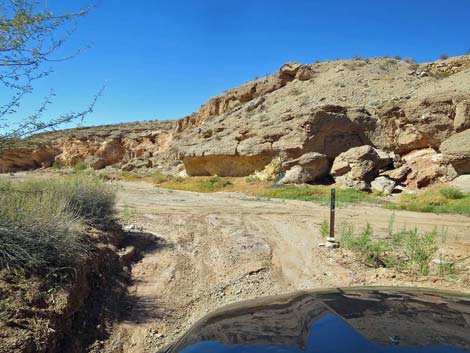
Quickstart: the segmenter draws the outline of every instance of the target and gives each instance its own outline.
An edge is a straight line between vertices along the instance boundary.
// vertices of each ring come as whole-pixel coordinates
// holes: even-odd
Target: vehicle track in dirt
[[[260,199],[237,193],[216,193],[206,194],[160,189],[150,184],[117,182],[119,208],[130,211],[130,222],[142,226],[144,231],[157,237],[158,245],[143,254],[142,258],[133,265],[131,273],[132,284],[129,288],[129,301],[123,309],[124,315],[115,324],[111,336],[104,344],[104,352],[142,353],[159,351],[179,337],[188,327],[207,313],[226,304],[255,297],[285,293],[301,289],[361,285],[405,285],[434,287],[470,291],[467,275],[459,279],[431,277],[414,281],[392,270],[368,268],[356,260],[350,252],[343,250],[330,250],[317,247],[321,241],[320,226],[329,213],[328,207],[311,202]],[[359,229],[369,222],[378,236],[386,234],[390,218],[394,212],[396,228],[406,226],[429,230],[435,227],[448,227],[448,239],[441,247],[448,253],[462,257],[470,252],[470,217],[459,215],[418,213],[405,211],[391,211],[374,205],[350,204],[337,206],[337,224],[346,221]]]

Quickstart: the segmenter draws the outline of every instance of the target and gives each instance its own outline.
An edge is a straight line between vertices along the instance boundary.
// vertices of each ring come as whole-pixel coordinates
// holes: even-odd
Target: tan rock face
[[[450,137],[441,144],[440,149],[443,155],[445,162],[450,163],[459,175],[464,174],[470,173],[470,129],[468,129]]]
[[[437,149],[444,140],[466,126],[468,117],[467,104],[470,88],[466,83],[470,75],[470,69],[459,63],[467,57],[456,61],[459,69],[452,72],[452,79],[421,75],[409,76],[410,64],[390,59],[343,61],[305,65],[290,63],[283,65],[276,77],[286,81],[262,96],[252,94],[238,100],[237,107],[211,111],[194,128],[181,129],[171,148],[181,160],[197,157],[200,165],[203,159],[214,160],[211,156],[264,156],[277,156],[284,153],[290,159],[295,159],[306,153],[315,152],[325,154],[331,161],[339,154],[351,148],[367,144],[388,151],[405,154],[411,151],[430,147]],[[233,90],[217,98],[227,99],[234,96]],[[254,172],[260,165],[254,165],[246,171]],[[431,70],[424,63],[420,70]]]
[[[54,146],[48,145],[34,147],[13,149],[6,151],[0,156],[0,173],[4,173],[12,171],[34,169],[52,166],[55,156],[61,151]]]
[[[90,168],[101,169],[110,165],[122,165],[130,162],[139,167],[147,167],[154,166],[150,159],[157,158],[162,165],[170,169],[174,166],[175,158],[170,155],[168,151],[172,141],[174,122],[156,121],[154,122],[130,123],[118,125],[66,130],[36,136],[32,139],[34,143],[42,143],[43,147],[16,149],[5,151],[0,159],[0,170],[8,171],[13,170],[32,169],[51,166],[55,162],[68,166],[72,166],[84,161]],[[140,164],[141,159],[146,161]]]
[[[207,175],[207,169],[221,169],[217,166],[209,167],[211,163],[220,163],[220,158],[212,158],[212,156],[224,156],[231,161],[243,161],[243,170],[250,174],[258,170],[266,164],[275,156],[284,153],[292,160],[308,152],[317,152],[323,154],[332,159],[340,153],[354,146],[362,145],[367,142],[367,138],[362,134],[359,126],[348,119],[343,108],[334,106],[326,106],[285,122],[285,116],[273,117],[268,121],[264,115],[227,114],[219,119],[210,119],[201,127],[188,132],[174,143],[173,147],[186,166],[189,175]],[[199,166],[205,158],[204,172],[199,168],[194,168],[195,160]],[[233,175],[233,171],[228,174],[216,174],[221,176]],[[264,107],[260,105],[255,109],[263,111]],[[253,164],[249,166],[250,160]]]
[[[227,155],[212,155],[207,157],[203,156],[199,157],[189,157],[184,159],[183,161],[186,171],[189,176],[208,176],[212,175],[225,176],[231,176],[235,177],[242,176],[246,176],[251,174],[255,171],[260,171],[271,162],[273,156],[269,154],[258,154],[260,155],[249,156]]]

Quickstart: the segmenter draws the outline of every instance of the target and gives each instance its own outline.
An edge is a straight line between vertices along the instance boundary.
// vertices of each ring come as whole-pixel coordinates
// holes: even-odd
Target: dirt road
[[[132,285],[129,290],[131,300],[126,308],[123,320],[117,322],[113,334],[105,344],[106,352],[140,353],[156,352],[172,342],[192,324],[205,314],[223,305],[240,300],[310,288],[358,285],[405,285],[428,286],[469,291],[467,278],[431,278],[414,282],[391,270],[368,268],[354,260],[352,254],[344,250],[330,250],[317,247],[321,240],[320,225],[328,215],[328,207],[309,202],[258,199],[240,194],[219,193],[205,194],[166,190],[142,183],[119,183],[119,207],[126,210],[131,223],[143,226],[144,231],[158,237],[158,246],[147,252],[132,268]],[[448,238],[442,249],[461,257],[470,252],[470,217],[456,215],[439,215],[397,211],[395,215],[396,228],[404,226],[426,229],[448,226]],[[392,212],[376,206],[362,205],[339,205],[337,210],[338,224],[346,220],[360,229],[368,222],[372,224],[377,235],[385,235]]]

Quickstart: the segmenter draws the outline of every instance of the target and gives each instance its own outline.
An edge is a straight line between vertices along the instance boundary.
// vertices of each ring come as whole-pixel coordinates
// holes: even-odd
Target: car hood
[[[382,353],[445,353],[470,352],[470,294],[413,288],[379,287],[361,287],[297,292],[290,295],[265,298],[242,302],[222,308],[202,319],[177,342],[166,351],[169,353],[276,353],[351,353]]]

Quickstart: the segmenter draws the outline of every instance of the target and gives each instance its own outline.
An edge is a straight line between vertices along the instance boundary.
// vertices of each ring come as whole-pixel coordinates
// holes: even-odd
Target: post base
[[[339,248],[339,242],[333,241],[328,241],[324,243],[320,243],[319,246],[322,247],[334,249],[335,248]]]

